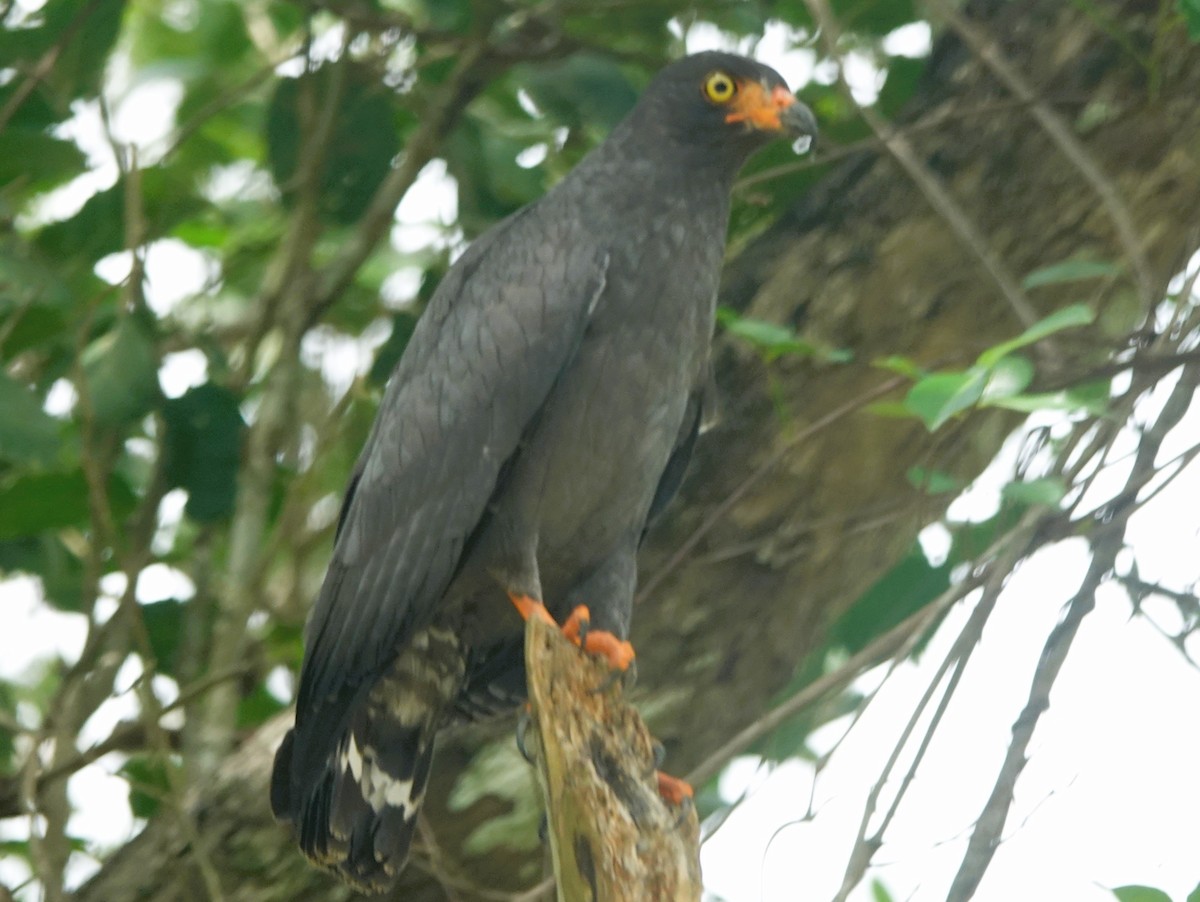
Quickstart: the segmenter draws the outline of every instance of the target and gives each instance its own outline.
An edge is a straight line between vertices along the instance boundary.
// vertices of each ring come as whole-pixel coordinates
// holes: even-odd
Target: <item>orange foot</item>
[[[603,657],[614,670],[625,673],[634,661],[635,655],[632,645],[609,632],[590,629],[590,611],[585,605],[579,605],[571,614],[561,629],[564,637],[590,654]],[[537,617],[554,626],[558,626],[545,607],[541,602],[528,596],[509,593],[510,599],[524,620]]]
[[[683,780],[669,775],[661,771],[656,771],[658,793],[663,799],[672,805],[677,807],[693,800],[694,792],[692,786]]]

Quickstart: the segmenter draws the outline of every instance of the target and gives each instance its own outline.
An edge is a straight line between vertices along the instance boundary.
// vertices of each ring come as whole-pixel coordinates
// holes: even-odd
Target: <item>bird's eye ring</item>
[[[703,86],[703,93],[709,101],[719,104],[729,103],[737,91],[737,86],[732,77],[723,71],[718,71],[710,74],[705,80]]]

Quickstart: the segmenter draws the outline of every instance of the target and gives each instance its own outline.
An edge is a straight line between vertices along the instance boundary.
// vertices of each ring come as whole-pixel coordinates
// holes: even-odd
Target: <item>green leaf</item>
[[[1028,413],[1040,410],[1083,411],[1092,415],[1101,415],[1107,410],[1110,399],[1110,388],[1108,380],[1095,383],[1088,383],[1065,390],[1047,393],[1022,394],[1007,398],[1000,398],[989,401],[990,406]]]
[[[0,680],[0,711],[5,717],[7,723],[14,723],[18,722],[16,707],[17,700],[12,687],[7,681]],[[12,756],[15,750],[14,735],[10,729],[0,730],[0,772],[11,773]]]
[[[155,658],[157,671],[169,675],[174,675],[177,667],[178,650],[181,643],[185,602],[175,599],[166,599],[141,605],[141,613],[148,636],[151,650]]]
[[[84,524],[88,518],[87,482],[81,469],[65,473],[39,473],[20,476],[0,487],[0,540],[35,535],[43,531]]]
[[[1005,499],[1018,502],[1027,505],[1042,505],[1050,507],[1056,507],[1065,495],[1067,490],[1065,485],[1061,479],[1056,477],[1046,477],[1023,482],[1011,482],[1005,485],[1002,490],[1002,495]]]
[[[1095,312],[1087,305],[1075,304],[1061,309],[1034,324],[1017,337],[994,346],[981,354],[977,362],[979,366],[992,367],[1002,358],[1021,348],[1032,344],[1050,335],[1066,329],[1091,324],[1095,318]]]
[[[44,412],[37,397],[0,370],[0,459],[17,462],[46,464],[56,456],[60,443],[59,435],[61,423]]]
[[[417,317],[410,312],[402,311],[393,316],[392,331],[388,338],[376,352],[376,356],[368,375],[369,380],[376,385],[384,385],[396,364],[400,359],[416,327]]]
[[[130,786],[130,808],[134,816],[147,819],[154,815],[171,790],[167,771],[161,758],[144,755],[138,755],[130,758],[121,768],[119,773],[126,778]]]
[[[880,113],[890,119],[896,116],[914,93],[917,85],[926,68],[927,58],[892,57],[888,61],[886,69],[886,79],[875,104]]]
[[[86,158],[74,142],[52,136],[39,129],[9,127],[0,133],[0,185],[11,185],[18,182],[23,190],[45,190],[73,177],[83,170]]]
[[[116,426],[146,414],[161,397],[157,377],[157,358],[152,338],[148,330],[134,316],[123,316],[115,329],[94,340],[84,351],[81,359],[87,391],[86,398],[92,417],[101,426]]]
[[[852,654],[862,649],[873,639],[935,599],[948,588],[953,564],[949,560],[937,566],[932,566],[918,545],[878,580],[829,628],[830,639]]]
[[[1048,285],[1076,282],[1117,275],[1122,271],[1121,267],[1111,262],[1079,260],[1068,260],[1034,270],[1023,278],[1021,286],[1027,290]]]
[[[320,214],[341,225],[354,223],[366,210],[401,147],[393,95],[368,67],[343,59],[295,79],[280,79],[267,111],[266,134],[272,175],[287,204],[295,203],[298,191],[307,189],[296,183],[300,162],[309,149],[307,137],[316,126],[316,119],[331,102],[336,104],[332,137],[318,176]]]
[[[1180,10],[1187,24],[1189,38],[1194,42],[1200,42],[1200,0],[1178,0]]]
[[[1136,885],[1129,885],[1123,887],[1112,889],[1113,895],[1121,902],[1172,902],[1170,896],[1161,890],[1149,887]]]
[[[930,430],[935,430],[956,414],[975,405],[981,398],[988,379],[988,370],[978,367],[973,367],[967,371],[954,373],[935,373],[920,380],[909,390],[904,403],[908,409],[922,419]]]
[[[69,39],[55,60],[49,76],[52,85],[64,98],[72,98],[97,91],[102,78],[104,65],[119,33],[121,18],[125,5],[124,0],[57,0],[46,5],[45,27],[58,42],[70,32]]]
[[[871,885],[872,896],[875,902],[894,902],[894,898],[886,888],[879,880],[875,879]]]
[[[769,361],[784,355],[813,356],[831,362],[846,362],[853,357],[848,351],[826,347],[800,336],[791,328],[761,320],[741,316],[729,308],[720,308],[717,312],[717,320],[729,333],[750,343],[764,352]]]
[[[926,375],[926,371],[910,358],[897,355],[892,355],[875,361],[871,364],[877,368],[896,373],[915,380],[922,378]]]
[[[594,128],[606,133],[621,120],[636,102],[638,93],[620,66],[612,58],[595,53],[574,53],[562,61],[530,68],[527,73],[522,73],[522,85],[539,109],[561,124],[573,129],[585,127]]]
[[[1185,902],[1200,902],[1200,884],[1198,884],[1194,890],[1187,896]]]
[[[7,574],[23,573],[40,578],[45,600],[60,611],[82,612],[84,576],[81,562],[64,544],[58,536],[52,533],[35,534],[0,540],[0,573]]]
[[[950,475],[940,471],[931,471],[921,467],[914,466],[907,471],[906,477],[911,485],[930,495],[934,495],[957,491],[962,488],[961,482]]]
[[[239,700],[237,712],[237,727],[241,729],[259,726],[268,719],[288,707],[270,694],[262,683],[257,683],[251,691]]]
[[[234,505],[244,423],[236,397],[226,389],[209,382],[189,390],[179,398],[167,402],[163,414],[167,429],[164,440],[165,472],[169,485],[182,488],[188,492],[186,515],[199,522],[211,522],[228,516]]]
[[[911,419],[915,413],[904,403],[899,401],[885,401],[868,404],[864,410],[872,415],[895,419]]]
[[[1006,356],[997,361],[992,367],[981,398],[981,403],[989,404],[1018,395],[1033,381],[1034,367],[1028,360],[1019,356]]]

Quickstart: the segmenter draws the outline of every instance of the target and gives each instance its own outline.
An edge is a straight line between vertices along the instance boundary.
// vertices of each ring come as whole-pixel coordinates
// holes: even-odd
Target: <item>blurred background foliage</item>
[[[105,853],[72,834],[64,776],[109,753],[129,783],[131,813],[141,819],[209,781],[229,749],[288,703],[305,613],[322,575],[343,484],[372,421],[384,382],[448,261],[487,226],[541,195],[610,130],[651,76],[699,30],[751,51],[764,39],[795,55],[813,74],[802,93],[822,124],[822,150],[799,159],[785,146],[772,147],[749,164],[735,198],[729,243],[734,254],[795,208],[800,198],[873,134],[821,46],[809,3],[617,0],[351,0],[340,2],[183,0],[0,2],[0,576],[0,605],[15,604],[18,587],[85,625],[77,648],[0,682],[0,817],[42,812],[41,838],[6,841],[52,899]],[[1066,485],[1011,493],[1000,515],[956,532],[945,560],[933,565],[917,545],[827,630],[822,647],[797,663],[787,698],[948,590],[952,576],[1037,505],[1057,504]],[[1092,322],[1087,312],[1029,324],[1029,332],[965,369],[925,372],[898,347],[886,364],[912,391],[877,411],[938,426],[978,404],[1093,411],[1107,403],[1109,383],[1067,386],[1054,400],[1025,394],[1034,372],[1016,352],[1048,335]],[[831,0],[842,52],[870,72],[860,99],[885,118],[897,117],[926,74],[928,45],[894,38],[924,16],[910,0]],[[831,367],[850,361],[852,352],[726,310],[722,325],[769,367],[782,358],[814,358]],[[773,760],[804,754],[811,729],[856,706],[845,694],[794,716],[754,748]],[[1060,268],[1027,287],[1111,276],[1117,270],[1101,261],[1100,269]],[[947,473],[912,471],[912,483],[929,494],[957,491],[963,482]],[[1164,30],[1180,22],[1200,34],[1198,6],[1182,0],[1164,6]],[[720,805],[710,783],[703,814]]]

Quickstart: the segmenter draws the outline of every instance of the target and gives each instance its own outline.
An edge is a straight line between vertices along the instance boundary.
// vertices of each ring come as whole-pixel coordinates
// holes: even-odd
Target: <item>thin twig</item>
[[[894,655],[912,648],[947,609],[980,584],[976,576],[948,589],[940,596],[867,645],[835,670],[818,678],[740,731],[706,758],[687,775],[688,782],[699,785],[716,776],[728,762],[774,730],[787,719],[829,694],[842,691],[865,671]]]
[[[1110,571],[1121,541],[1110,541],[1097,548],[1094,544],[1092,561],[1080,588],[1068,604],[1065,615],[1048,636],[1036,668],[1026,705],[1012,727],[1012,738],[992,792],[973,830],[967,849],[947,897],[947,902],[964,902],[972,898],[999,844],[1004,824],[1012,804],[1015,785],[1028,760],[1028,746],[1041,715],[1050,707],[1049,694],[1082,621],[1094,607],[1096,589]]]
[[[1007,576],[1019,560],[1028,552],[1030,540],[1036,533],[1040,517],[1031,513],[1009,535],[1021,541],[1009,541],[999,555],[989,561],[983,594],[968,620],[936,671],[898,738],[888,759],[868,794],[855,843],[849,858],[841,887],[833,902],[843,902],[863,878],[874,854],[882,844],[883,838],[910,786],[952,699],[972,654],[982,636],[983,629],[995,608]],[[867,830],[882,791],[925,710],[948,672],[950,675],[915,753],[889,807],[877,828],[867,837]]]
[[[440,144],[467,104],[483,88],[485,67],[490,64],[485,43],[475,40],[460,50],[454,70],[419,117],[420,125],[407,142],[402,162],[389,173],[380,185],[352,235],[341,248],[338,254],[319,274],[318,283],[308,303],[306,326],[316,322],[352,281],[355,274],[389,229],[397,206],[424,167],[435,154]]]
[[[62,30],[57,39],[42,55],[29,73],[22,82],[13,92],[8,101],[0,111],[0,132],[2,132],[20,107],[32,93],[39,83],[50,74],[64,49],[100,5],[103,0],[93,0],[88,5],[77,12]]]
[[[902,385],[905,378],[898,376],[887,380],[833,409],[805,427],[788,439],[741,481],[689,536],[638,591],[634,604],[641,603],[672,573],[678,568],[699,543],[763,477],[767,475],[801,444],[828,427]]]

